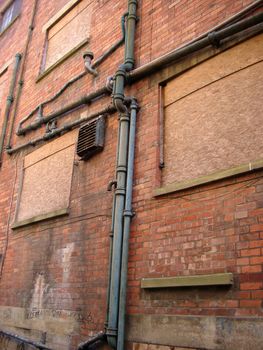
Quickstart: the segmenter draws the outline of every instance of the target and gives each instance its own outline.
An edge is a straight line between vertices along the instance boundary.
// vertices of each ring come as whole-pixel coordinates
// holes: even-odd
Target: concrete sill
[[[67,208],[63,208],[65,209],[62,209],[45,214],[36,216],[32,218],[27,219],[22,221],[15,221],[11,227],[13,230],[19,228],[30,225],[35,223],[53,218],[62,216],[70,214],[69,213],[69,209]]]
[[[208,184],[219,180],[226,179],[230,177],[247,173],[257,170],[263,169],[263,160],[261,159],[245,164],[241,164],[240,166],[234,167],[229,169],[216,172],[209,175],[203,176],[197,178],[176,183],[172,183],[160,188],[155,189],[153,195],[155,197],[161,196],[167,194],[192,188],[202,185]]]
[[[141,289],[163,288],[167,288],[174,287],[172,288],[185,287],[207,286],[226,285],[233,285],[233,273],[221,273],[219,274],[204,275],[186,276],[173,277],[151,278],[143,278],[141,281]]]
[[[84,39],[82,42],[67,53],[63,56],[57,61],[41,73],[40,74],[36,79],[36,83],[43,79],[45,77],[52,71],[60,65],[70,57],[74,54],[85,45],[89,43],[89,38]],[[84,64],[83,65],[84,67]]]

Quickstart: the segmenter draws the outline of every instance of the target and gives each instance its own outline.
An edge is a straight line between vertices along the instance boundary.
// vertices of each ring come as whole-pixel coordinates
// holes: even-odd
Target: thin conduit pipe
[[[132,71],[128,76],[128,81],[131,85],[131,83],[142,78],[146,75],[151,73],[164,65],[166,65],[177,59],[181,58],[186,55],[209,45],[211,42],[210,38],[208,38],[209,32],[207,37],[198,40],[196,39],[188,44],[151,62],[139,68]],[[121,88],[125,85],[126,65],[120,67],[116,74],[119,76],[116,94],[115,101],[118,97],[122,100],[125,96],[119,92],[124,90]],[[34,111],[20,122],[17,131],[17,135],[22,135],[29,130],[34,130],[37,126],[34,125],[42,125],[41,119],[34,123],[33,122],[34,127],[28,126],[22,129],[21,125],[41,106],[39,105]],[[261,14],[251,17],[235,24],[223,30],[216,32],[214,33],[218,36],[223,31],[227,31],[233,27],[238,29],[237,31],[235,33],[242,30],[238,28],[240,23],[242,22],[246,23],[247,27],[251,26],[250,21],[255,17],[255,22],[259,23],[263,20],[261,19],[257,22],[258,18],[263,14]],[[132,60],[131,56],[126,63],[130,66],[129,61]],[[254,5],[258,6],[263,2],[261,1]],[[221,27],[223,24],[221,24],[217,27]],[[76,81],[73,78],[72,82]],[[250,9],[255,8],[251,6]],[[226,37],[230,35],[227,33]],[[242,14],[246,13],[244,11]],[[218,37],[219,41],[221,39]],[[50,102],[53,98],[49,100]],[[44,120],[43,124],[46,122]],[[228,22],[226,21],[224,24]],[[128,30],[127,33],[128,36]],[[133,36],[134,39],[134,33]],[[65,87],[66,90],[66,84]]]
[[[116,344],[117,346],[117,350],[122,350],[124,341],[124,332],[123,328],[125,323],[125,302],[122,295],[122,301],[120,301],[119,288],[125,284],[122,279],[128,278],[125,275],[125,270],[119,274],[118,265],[121,258],[123,261],[123,267],[125,264],[125,258],[126,260],[125,251],[127,249],[127,242],[124,238],[123,228],[121,218],[115,215],[115,225],[113,247],[112,272],[110,298],[109,325],[107,331],[107,337],[109,345],[116,349]],[[115,93],[113,98],[115,105],[121,116],[125,114],[125,106],[123,105],[124,95],[124,85],[127,73],[130,69],[130,63],[128,62],[118,68],[115,78],[115,87],[114,89]],[[221,31],[221,36],[234,34],[238,27],[233,27]],[[255,21],[251,21],[247,21],[239,24],[238,29],[241,30],[246,28],[247,26],[251,26]],[[122,202],[118,203],[116,200],[116,207],[115,212],[120,216],[123,211]],[[115,318],[117,310],[120,317],[117,322]],[[126,189],[123,193],[123,197],[127,196]],[[129,229],[127,220],[125,229]],[[124,251],[119,252],[120,247],[124,248]],[[217,39],[222,39],[219,35]],[[207,42],[211,42],[210,37]],[[116,334],[117,336],[117,344],[116,343]],[[118,181],[116,186],[119,186]],[[123,176],[125,176],[125,170]],[[122,141],[122,134],[121,139]]]
[[[127,12],[122,16],[121,21],[122,37],[101,56],[93,63],[91,67],[94,69],[95,68],[98,66],[108,57],[122,45],[125,41],[126,34],[125,25],[125,20],[128,14],[128,12]]]
[[[43,107],[57,99],[67,88],[87,74],[87,71],[84,71],[77,76],[73,78],[63,85],[63,86],[55,95],[48,99],[44,101],[40,104],[25,117],[19,122],[18,130],[20,130],[21,129],[23,124],[33,116],[39,109],[43,109]],[[127,17],[127,13],[126,13],[122,16],[121,21],[121,23],[122,37],[114,44],[101,56],[94,62],[91,66],[93,69],[97,67],[103,62],[115,51],[124,43],[125,39],[126,32],[125,27],[125,18]]]
[[[160,169],[164,168],[164,92],[163,85],[160,85],[159,88],[159,167]]]
[[[126,192],[124,216],[123,233],[122,257],[121,268],[121,276],[120,289],[119,306],[118,325],[118,329],[117,350],[124,350],[125,326],[126,297],[127,285],[128,258],[129,248],[130,225],[133,214],[132,209],[132,201],[133,179],[134,163],[135,141],[136,124],[137,112],[138,107],[137,102],[133,100],[130,107],[131,110],[130,115],[130,122],[129,143],[128,158],[127,175]]]
[[[11,149],[8,149],[7,152],[10,156],[11,155],[26,148],[30,146],[34,147],[35,146],[39,143],[45,141],[46,141],[66,133],[77,127],[83,123],[102,115],[112,114],[112,113],[116,112],[116,108],[112,105],[109,106],[101,110],[86,117],[82,118],[80,118],[70,123],[66,124],[62,127],[54,130],[53,132],[47,133],[43,136],[35,139],[23,144]]]
[[[38,0],[35,0],[34,2],[31,19],[30,22],[28,29],[28,33],[22,59],[21,66],[21,70],[18,83],[18,89],[16,99],[14,104],[14,108],[11,120],[9,134],[6,148],[10,148],[11,146],[11,139],[13,134],[13,130],[17,112],[21,94],[24,82],[24,76],[29,46],[32,36],[34,28],[34,24],[37,10]]]
[[[49,99],[45,101],[40,104],[25,117],[19,122],[18,126],[18,130],[20,130],[21,129],[23,124],[32,117],[35,113],[41,109],[43,109],[43,107],[51,102],[52,102],[57,98],[71,85],[81,78],[87,74],[87,72],[85,71],[83,72],[69,81],[65,84],[63,86],[56,94]]]
[[[73,102],[67,105],[61,109],[46,116],[39,119],[23,128],[19,127],[17,131],[17,135],[24,135],[28,132],[36,129],[47,123],[53,119],[56,118],[60,117],[66,113],[70,111],[83,105],[86,105],[92,102],[92,100],[96,99],[105,95],[109,94],[110,92],[106,86],[105,86],[95,91],[89,94],[90,95],[85,95]]]
[[[219,41],[224,39],[228,37],[258,24],[262,23],[263,19],[263,13],[260,13],[233,24],[228,27],[217,31],[211,32],[205,37],[173,51],[154,60],[147,64],[136,69],[129,73],[127,78],[129,85],[136,81],[143,78],[148,75],[153,73],[162,68],[163,68],[177,60],[182,58],[197,51],[206,47],[212,45],[211,34],[213,39]]]
[[[114,225],[114,221],[116,202],[115,193],[114,193],[113,197],[112,212],[111,226],[109,238],[110,238],[109,255],[109,261],[108,276],[107,295],[107,308],[106,312],[105,329],[106,330],[108,326],[108,322],[110,297],[111,274],[112,257],[113,243]],[[115,169],[117,169],[118,159],[118,155],[120,135],[120,126],[119,124],[118,131],[118,136],[117,138],[118,142],[116,150],[116,162]],[[116,170],[115,172],[115,180],[116,178]],[[115,187],[114,190],[115,191]]]
[[[0,139],[0,167],[2,163],[3,150],[4,146],[4,142],[6,134],[7,127],[11,109],[11,106],[13,102],[14,98],[14,90],[18,72],[21,59],[22,55],[18,53],[18,54],[15,55],[15,60],[14,69],[12,75],[9,91],[9,93],[7,97],[6,106],[4,117]]]

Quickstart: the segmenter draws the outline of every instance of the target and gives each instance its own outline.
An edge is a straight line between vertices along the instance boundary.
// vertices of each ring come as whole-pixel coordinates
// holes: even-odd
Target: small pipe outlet
[[[92,68],[92,61],[94,57],[94,54],[90,51],[85,51],[83,55],[84,63],[86,70],[91,74],[96,77],[97,75],[98,77],[98,73],[96,69]]]

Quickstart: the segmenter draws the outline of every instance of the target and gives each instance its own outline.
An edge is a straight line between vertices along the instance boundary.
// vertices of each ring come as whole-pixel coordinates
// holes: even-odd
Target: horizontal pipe
[[[31,340],[18,335],[14,334],[4,331],[0,330],[0,336],[2,336],[13,339],[17,340],[19,343],[31,345],[40,350],[50,350],[52,349],[48,347],[41,343],[38,343]]]
[[[54,95],[50,98],[44,101],[36,107],[25,117],[19,122],[19,129],[22,128],[22,124],[23,124],[33,116],[40,108],[42,109],[43,107],[57,99],[67,88],[87,74],[87,71],[84,71],[64,84],[60,90]],[[127,17],[127,13],[126,13],[122,16],[121,21],[122,37],[114,44],[91,65],[92,70],[93,69],[97,67],[103,62],[116,50],[124,43],[125,39],[126,32],[125,25],[125,18]]]
[[[175,61],[204,48],[212,44],[212,41],[219,41],[224,39],[228,37],[258,24],[263,21],[263,13],[259,13],[259,14],[252,16],[234,24],[233,24],[226,28],[217,31],[211,32],[205,37],[200,39],[181,48],[175,50],[154,60],[149,63],[134,70],[128,74],[128,80],[129,84],[130,84],[154,72],[167,66]]]
[[[28,125],[23,128],[19,127],[16,134],[19,136],[24,135],[28,132],[36,129],[47,123],[52,120],[61,116],[68,112],[73,110],[83,105],[85,105],[89,104],[93,100],[110,93],[107,87],[105,85],[103,88],[97,90],[97,91],[93,92],[88,95],[83,96],[77,100],[67,105],[61,109],[46,116],[38,119],[34,122]]]
[[[86,350],[90,349],[90,347],[94,348],[97,344],[100,347],[106,344],[106,336],[105,334],[101,332],[92,338],[87,341],[84,342],[80,344],[79,345],[77,349],[78,350]]]
[[[205,37],[193,42],[181,48],[171,52],[147,64],[134,70],[128,74],[128,82],[131,83],[140,79],[153,72],[170,64],[174,61],[203,48],[211,44],[211,38],[210,33]],[[88,104],[94,99],[109,92],[107,88],[103,87],[95,92],[81,98],[75,102],[65,107],[59,111],[52,113],[46,117],[41,118],[34,122],[23,128],[21,126],[26,119],[24,118],[19,124],[17,135],[23,135],[30,130],[34,130],[52,119],[64,114],[71,110],[80,106],[83,104]],[[246,19],[219,31],[213,32],[214,38],[221,40],[229,36],[237,33],[252,26],[262,22],[262,13]]]
[[[38,143],[49,140],[56,137],[66,133],[77,127],[83,123],[88,121],[101,115],[110,114],[114,113],[117,109],[112,105],[109,106],[101,110],[86,117],[82,118],[80,118],[70,123],[64,125],[63,127],[55,129],[41,137],[32,140],[28,142],[14,148],[8,149],[6,152],[10,155],[18,151],[20,151],[30,146],[33,147],[37,145]]]
[[[84,71],[77,76],[70,80],[66,83],[63,86],[56,94],[47,100],[46,100],[40,104],[34,109],[25,117],[19,122],[18,128],[19,130],[22,128],[22,124],[23,124],[33,116],[37,111],[41,109],[45,106],[51,102],[52,102],[57,98],[71,85],[80,79],[88,73],[85,71]]]

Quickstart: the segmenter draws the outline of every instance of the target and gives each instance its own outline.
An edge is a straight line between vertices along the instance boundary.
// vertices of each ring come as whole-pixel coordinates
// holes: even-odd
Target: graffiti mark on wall
[[[85,315],[84,315],[80,312],[77,311],[63,310],[39,309],[28,309],[26,312],[26,319],[39,319],[54,318],[58,318],[65,319],[67,318],[76,320],[78,322],[85,323],[94,324],[94,319],[91,313],[90,312]]]

